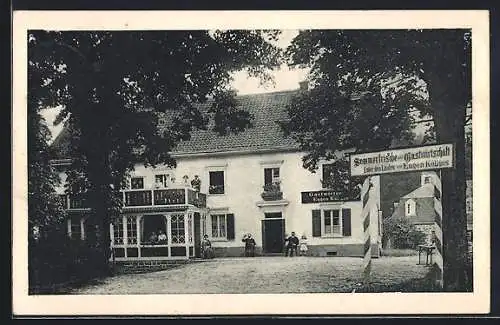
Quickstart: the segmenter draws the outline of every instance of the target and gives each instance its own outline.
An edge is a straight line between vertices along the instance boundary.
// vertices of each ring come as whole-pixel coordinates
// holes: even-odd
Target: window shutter
[[[264,171],[264,184],[271,184],[272,182],[272,169],[270,168],[265,168]]]
[[[342,218],[343,232],[343,236],[351,236],[351,209],[342,209]]]
[[[312,236],[315,237],[321,237],[321,210],[312,210]]]
[[[227,214],[226,219],[227,217],[227,239],[230,240],[234,240],[235,236],[234,216],[234,215],[235,214]]]

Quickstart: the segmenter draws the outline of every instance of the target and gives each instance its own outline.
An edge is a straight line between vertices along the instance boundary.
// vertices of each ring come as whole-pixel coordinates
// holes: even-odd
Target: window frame
[[[154,175],[154,186],[156,187],[158,183],[157,178],[160,177],[161,179],[160,183],[161,183],[162,188],[167,188],[168,186],[168,184],[172,176],[170,173],[158,173]]]
[[[208,187],[207,194],[210,195],[225,195],[227,186],[226,185],[226,170],[221,168],[217,169],[212,169],[208,171]],[[211,173],[222,173],[222,193],[212,193],[211,190],[211,185],[212,187],[211,180]]]
[[[266,183],[265,176],[266,170],[271,170],[271,184],[280,183],[281,181],[281,175],[280,166],[273,166],[271,167],[264,167],[263,169],[264,181],[264,185],[268,185]],[[277,170],[278,172],[278,176],[275,176],[275,171]]]
[[[226,212],[216,212],[209,214],[209,218],[210,225],[209,230],[210,228],[210,236],[209,236],[212,241],[228,241],[227,234],[228,236],[228,228],[227,223],[228,217],[226,216],[230,213]],[[221,222],[220,220],[223,215],[224,219],[224,236],[220,236],[220,228]],[[212,227],[214,226],[213,221],[213,217],[216,217],[217,221],[216,220],[217,226],[217,236],[213,235],[214,228]]]
[[[186,238],[187,216],[182,213],[177,212],[171,214],[169,222],[170,226],[168,228],[169,233],[167,233],[167,237],[169,241],[169,246],[185,246],[188,239]],[[182,227],[178,226],[182,223]],[[180,218],[183,218],[181,223]],[[174,217],[176,218],[174,222]],[[174,238],[176,239],[174,242]]]
[[[408,199],[405,203],[405,216],[408,217],[416,216],[416,204],[415,200],[411,199]]]
[[[84,218],[80,216],[79,220],[78,218],[78,223],[73,223],[73,221],[78,217],[72,216],[71,215],[68,219],[67,230],[68,235],[70,239],[80,240],[84,240],[85,238],[84,222]],[[73,235],[73,230],[74,228],[78,228],[79,230],[78,232],[74,232],[79,234],[80,235],[76,239]],[[77,224],[78,224],[78,227],[73,227],[73,226]]]
[[[127,225],[126,230],[127,230],[126,243],[124,240],[124,244],[128,246],[134,246],[139,244],[139,234],[138,236],[139,230],[137,226],[137,218],[134,214],[130,216],[126,216],[126,221]],[[129,241],[133,238],[135,239],[135,243]],[[135,232],[135,237],[134,235]]]
[[[125,245],[124,227],[123,218],[121,215],[120,217],[116,219],[116,222],[112,223],[113,232],[113,236],[112,241],[114,246],[121,246]],[[118,238],[121,239],[121,243],[117,243],[116,240]],[[116,234],[120,234],[121,235],[117,237]]]
[[[274,180],[273,173],[274,172],[270,172],[272,173],[271,178],[273,182],[278,181],[280,185],[280,189],[282,189],[284,185],[283,180],[284,180],[283,175],[283,170],[280,168],[284,165],[284,160],[271,160],[267,161],[260,161],[261,173],[260,180],[261,184],[260,185],[260,189],[264,188],[265,185],[266,187],[265,178],[265,170],[268,169],[278,169],[279,171],[279,177],[275,179]]]
[[[143,176],[132,176],[134,177],[130,177],[130,189],[133,190],[144,190],[145,188],[145,177]],[[133,185],[133,180],[135,179],[141,179],[142,181],[142,187],[138,188],[134,188]]]
[[[321,210],[321,237],[324,238],[331,238],[344,237],[343,232],[343,226],[344,228],[343,222],[342,209],[347,209],[343,207],[323,207],[319,210]],[[338,226],[339,232],[337,233],[333,232],[333,211],[338,211]],[[332,232],[328,233],[326,233],[326,227],[325,223],[326,217],[326,211],[327,211],[331,212],[329,218],[331,223],[330,226],[332,230]]]

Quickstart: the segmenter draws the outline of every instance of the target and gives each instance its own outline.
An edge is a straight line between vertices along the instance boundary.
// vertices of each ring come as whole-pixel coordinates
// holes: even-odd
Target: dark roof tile
[[[249,112],[254,117],[252,121],[253,127],[247,129],[242,132],[235,134],[230,134],[222,136],[211,130],[196,130],[191,133],[191,139],[187,141],[181,141],[172,152],[178,154],[210,153],[223,152],[251,151],[268,150],[294,150],[298,149],[298,143],[289,137],[285,137],[276,121],[282,121],[287,119],[287,115],[285,109],[290,102],[297,91],[283,91],[279,92],[237,96],[237,102],[239,107]],[[52,147],[56,152],[57,158],[68,158],[69,134],[68,130],[64,128],[59,135],[53,142]],[[201,109],[206,109],[210,104],[210,102],[200,106]]]

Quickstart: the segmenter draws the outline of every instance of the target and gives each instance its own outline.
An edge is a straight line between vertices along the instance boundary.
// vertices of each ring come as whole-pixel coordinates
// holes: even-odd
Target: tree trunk
[[[466,191],[465,168],[465,133],[464,126],[465,122],[466,102],[459,103],[440,96],[441,98],[431,98],[431,102],[434,112],[434,118],[438,143],[455,143],[455,168],[441,170],[442,192],[442,202],[443,218],[442,222],[443,238],[443,250],[444,268],[443,272],[444,290],[454,292],[471,291],[472,280],[468,274],[467,259],[466,216],[465,203]]]
[[[110,270],[109,265],[110,251],[110,215],[113,210],[113,190],[109,185],[113,183],[108,159],[109,152],[106,134],[107,127],[98,121],[92,122],[88,120],[83,124],[87,128],[81,132],[86,135],[85,144],[85,148],[88,166],[87,167],[87,176],[91,186],[89,195],[91,211],[91,217],[94,223],[97,227],[93,243],[97,254],[94,262],[98,272],[102,275],[108,274]],[[86,115],[86,118],[91,118],[98,115],[101,108],[98,104],[88,106],[92,113]]]
[[[93,175],[89,173],[89,179],[94,185],[91,195],[92,197],[91,201],[92,213],[91,217],[94,223],[98,228],[93,239],[95,245],[97,256],[94,262],[99,271],[100,274],[107,274],[109,271],[110,245],[110,232],[109,234],[110,214],[111,209],[109,207],[111,200],[109,199],[110,193],[106,191],[105,184],[102,184],[102,177],[98,180],[94,179],[99,175]]]

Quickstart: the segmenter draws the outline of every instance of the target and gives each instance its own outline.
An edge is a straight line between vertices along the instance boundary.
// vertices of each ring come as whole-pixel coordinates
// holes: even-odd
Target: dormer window
[[[410,199],[406,201],[405,206],[405,215],[408,216],[415,216],[416,212],[416,204],[414,200],[412,199]]]

